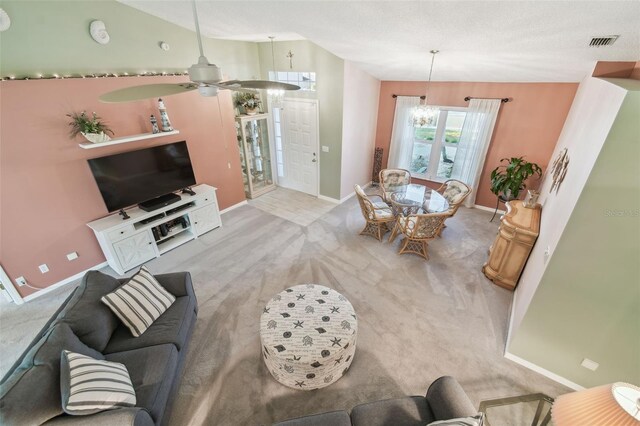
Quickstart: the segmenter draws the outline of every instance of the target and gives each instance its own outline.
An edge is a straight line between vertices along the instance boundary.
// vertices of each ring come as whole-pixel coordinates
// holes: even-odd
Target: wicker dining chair
[[[411,181],[411,174],[408,170],[402,169],[384,169],[379,172],[380,196],[390,206],[390,194],[393,193],[395,188],[409,185]]]
[[[404,237],[398,254],[411,253],[417,254],[427,260],[429,259],[427,249],[428,241],[438,236],[446,218],[450,216],[448,212],[441,213],[413,214],[406,216],[398,216],[398,227]]]
[[[382,201],[372,201],[370,197],[363,190],[359,185],[355,185],[354,189],[359,202],[362,214],[366,222],[365,226],[360,233],[362,235],[370,235],[381,241],[385,233],[391,229],[389,225],[395,221],[395,217],[387,204]],[[370,196],[382,198],[378,195],[374,195]]]
[[[448,218],[454,216],[459,208],[464,202],[467,197],[472,193],[472,189],[468,185],[461,181],[454,179],[449,179],[442,184],[437,190],[449,203],[449,209],[447,210]],[[446,226],[444,223],[438,234],[439,235]]]

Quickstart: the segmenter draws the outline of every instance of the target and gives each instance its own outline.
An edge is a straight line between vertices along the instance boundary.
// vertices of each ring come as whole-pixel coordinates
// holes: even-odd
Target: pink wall
[[[476,204],[494,208],[496,200],[495,196],[490,190],[490,173],[498,164],[501,158],[515,156],[525,156],[528,161],[537,163],[546,169],[578,87],[578,83],[490,83],[468,82],[432,82],[429,95],[429,103],[434,105],[449,106],[467,106],[464,97],[512,98],[512,102],[502,105],[496,124],[483,171],[476,200]],[[395,104],[392,94],[418,96],[425,94],[426,82],[385,81],[381,83],[376,140],[376,147],[384,148],[383,167],[386,167],[393,123]],[[439,187],[435,182],[417,181],[432,187]]]
[[[353,63],[349,61],[344,61],[343,125],[342,132],[341,186],[340,199],[353,193],[355,184],[364,185],[371,181],[371,174],[373,163],[374,147],[380,88],[380,81],[361,70]]]
[[[187,141],[197,181],[217,187],[220,207],[224,208],[245,200],[235,138],[234,115],[230,92],[222,92],[218,98],[202,98],[195,92],[167,97],[165,101],[173,126],[181,132],[177,135],[90,150],[78,148],[81,138],[69,140],[66,112],[95,111],[107,121],[118,137],[149,132],[148,116],[157,113],[156,99],[122,104],[102,104],[97,100],[98,94],[138,84],[166,83],[186,81],[186,77],[129,77],[115,78],[13,81],[2,81],[0,107],[2,111],[0,136],[0,262],[11,279],[23,275],[32,286],[46,287],[104,261],[104,257],[94,236],[85,223],[108,214],[86,161],[90,158],[183,140]],[[77,250],[79,259],[69,262],[66,254]],[[44,263],[50,267],[49,273],[41,274],[37,266]],[[35,291],[21,286],[18,291],[24,296]],[[220,104],[224,126],[222,130]]]

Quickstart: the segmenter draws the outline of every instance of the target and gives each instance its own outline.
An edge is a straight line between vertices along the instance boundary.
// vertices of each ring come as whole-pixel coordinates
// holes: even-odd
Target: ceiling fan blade
[[[228,82],[223,82],[220,84],[231,83],[235,85],[239,85],[239,87],[253,89],[265,89],[288,90],[298,90],[301,88],[299,86],[287,83],[278,82],[267,80],[247,80],[241,81],[237,80],[233,80]]]
[[[114,103],[127,102],[178,94],[198,89],[198,85],[193,83],[180,83],[176,84],[154,84],[135,86],[121,89],[106,93],[99,97],[99,101],[106,103]]]

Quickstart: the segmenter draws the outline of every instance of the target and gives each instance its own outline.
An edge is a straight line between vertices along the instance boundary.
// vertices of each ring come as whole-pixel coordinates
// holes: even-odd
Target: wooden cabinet
[[[506,203],[507,211],[502,217],[498,234],[489,252],[489,257],[482,269],[484,274],[497,285],[512,290],[516,287],[520,276],[539,233],[541,213],[541,207],[538,203],[534,208],[525,208],[522,201],[516,200]]]

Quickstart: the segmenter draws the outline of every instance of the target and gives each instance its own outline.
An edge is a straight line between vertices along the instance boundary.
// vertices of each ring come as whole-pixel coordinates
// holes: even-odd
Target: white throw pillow
[[[136,395],[126,366],[119,363],[95,359],[89,356],[79,354],[64,349],[61,354],[61,378],[60,383],[63,409],[67,414],[76,415],[87,415],[119,407],[133,407],[136,403]]]
[[[174,303],[175,297],[160,285],[150,272],[143,266],[129,281],[111,293],[100,298],[130,330],[134,337],[138,337],[143,334],[152,323]]]

